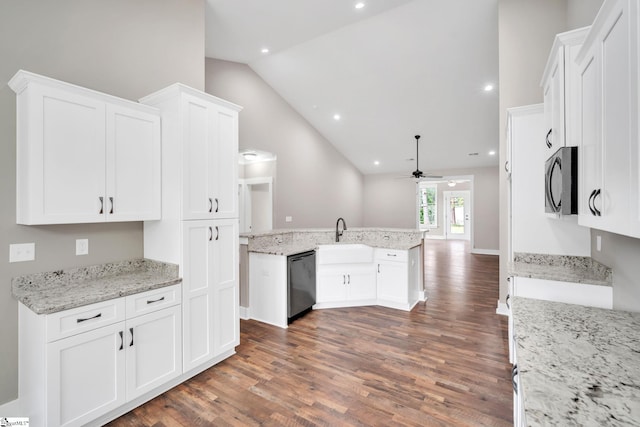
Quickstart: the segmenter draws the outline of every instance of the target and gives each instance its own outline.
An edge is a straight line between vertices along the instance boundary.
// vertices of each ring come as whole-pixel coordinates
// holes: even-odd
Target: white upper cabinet
[[[579,125],[578,117],[579,97],[577,68],[574,60],[590,27],[587,27],[556,35],[543,76],[541,86],[543,87],[544,97],[545,127],[544,144],[548,152],[547,158],[560,147],[569,146],[574,146],[578,145]]]
[[[8,84],[17,94],[17,147],[16,151],[17,187],[17,223],[26,225],[153,220],[161,217],[160,136],[160,115],[156,109],[20,70]]]
[[[238,168],[238,113],[241,107],[181,84],[175,84],[141,99],[142,103],[159,107],[163,115],[163,136],[165,143],[171,145],[165,148],[164,165],[173,170],[175,159],[182,159],[182,170],[163,175],[163,182],[170,187],[174,186],[177,178],[182,190],[164,192],[170,199],[163,201],[163,206],[170,210],[175,206],[182,206],[181,212],[174,212],[179,219],[190,220],[237,218],[238,214],[237,192]]]
[[[640,75],[638,71],[638,2],[629,0],[607,0],[603,5],[579,53],[577,60],[580,74],[581,102],[581,140],[579,160],[580,164],[580,196],[579,224],[634,237],[640,237],[640,207],[639,198],[640,184],[638,124],[638,92]]]

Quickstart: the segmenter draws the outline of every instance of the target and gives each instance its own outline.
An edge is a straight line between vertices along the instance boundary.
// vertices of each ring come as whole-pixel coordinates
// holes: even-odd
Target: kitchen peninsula
[[[314,309],[368,305],[379,305],[408,311],[419,301],[425,301],[421,256],[423,232],[413,229],[363,228],[350,228],[343,231],[337,243],[335,229],[307,229],[275,230],[267,232],[241,235],[241,240],[247,244],[249,264],[248,273],[248,285],[243,288],[249,295],[243,299],[249,302],[246,317],[272,324],[283,328],[287,328],[287,287],[288,280],[287,257],[315,250],[317,255],[316,270],[317,297]]]

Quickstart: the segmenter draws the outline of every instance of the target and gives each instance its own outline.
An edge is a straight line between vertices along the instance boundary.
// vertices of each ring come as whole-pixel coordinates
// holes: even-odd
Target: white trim
[[[0,417],[23,417],[26,415],[22,413],[19,399],[15,399],[17,400],[10,401],[0,405]]]
[[[248,320],[251,318],[250,315],[250,307],[247,307],[239,306],[239,315],[240,319],[244,320]]]
[[[506,304],[498,300],[497,304],[496,313],[496,314],[501,315],[509,316],[510,315],[509,310]]]
[[[419,301],[423,302],[428,300],[428,298],[425,291],[424,290],[420,290],[422,291],[419,291]]]
[[[498,249],[483,249],[475,248],[470,251],[472,254],[491,255],[499,256],[500,252]]]
[[[424,239],[437,240],[445,240],[445,236],[443,235],[426,235],[425,234]]]

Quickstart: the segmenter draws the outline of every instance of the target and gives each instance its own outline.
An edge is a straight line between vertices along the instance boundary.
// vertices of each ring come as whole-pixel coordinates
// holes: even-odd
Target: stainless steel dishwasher
[[[316,264],[315,251],[309,251],[293,255],[287,257],[288,275],[287,300],[288,304],[288,323],[302,316],[311,310],[316,301]]]

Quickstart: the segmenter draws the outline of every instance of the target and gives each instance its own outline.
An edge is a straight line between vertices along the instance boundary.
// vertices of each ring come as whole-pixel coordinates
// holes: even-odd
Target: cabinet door
[[[347,272],[347,283],[348,295],[347,299],[352,301],[357,300],[376,300],[376,279],[375,266],[371,264],[368,264],[364,266],[351,266]]]
[[[602,92],[601,106],[602,122],[602,139],[604,184],[600,195],[594,199],[596,206],[601,212],[606,229],[625,234],[629,223],[630,154],[629,149],[630,137],[629,114],[631,89],[630,84],[629,44],[630,40],[630,19],[627,0],[618,0],[615,9],[604,24],[601,48]]]
[[[100,222],[104,220],[105,156],[105,110],[104,103],[76,93],[34,84],[18,97],[17,160],[17,224],[54,224]]]
[[[379,300],[399,303],[404,304],[408,304],[408,271],[406,262],[379,262],[377,265],[377,296]]]
[[[215,146],[215,124],[213,118],[215,117],[213,105],[209,102],[183,93],[181,103],[182,116],[183,160],[183,219],[209,219],[214,217],[215,203],[212,186],[215,178],[214,164]]]
[[[125,363],[124,322],[121,322],[47,344],[47,419],[52,425],[69,426],[80,426],[125,403]]]
[[[564,58],[564,49],[560,48],[557,52],[552,66],[552,70],[544,87],[544,105],[546,129],[545,140],[543,143],[547,150],[547,154],[545,158],[549,156],[559,148],[565,145],[565,127],[564,88],[565,79]]]
[[[182,373],[182,352],[181,311],[180,306],[176,305],[128,320],[126,324],[126,341],[125,341],[127,365],[126,380],[126,394],[127,400],[133,399],[176,377]]]
[[[161,185],[160,169],[161,165],[160,126],[159,115],[117,105],[107,105],[106,118],[106,141],[107,167],[105,212],[107,221],[131,221],[160,219]]]
[[[214,199],[214,218],[238,218],[238,112],[215,105],[213,120],[215,124],[214,143],[213,149],[214,153],[214,164],[213,169],[212,192]]]
[[[214,354],[218,355],[234,348],[239,344],[239,268],[238,219],[229,219],[227,220],[218,220],[213,222],[213,272],[214,276],[213,285],[213,312],[214,334]]]
[[[345,271],[336,269],[332,267],[322,267],[318,269],[317,280],[317,286],[316,291],[317,303],[336,302],[342,302],[346,300],[347,296],[347,276]]]
[[[597,50],[595,46],[585,58],[580,65],[581,111],[581,135],[579,149],[579,214],[578,221],[580,225],[598,228],[602,218],[598,216],[593,204],[597,190],[602,191],[603,183],[602,161],[601,106],[600,56],[596,55]]]
[[[213,320],[212,315],[213,299],[212,284],[214,279],[213,272],[212,254],[213,228],[212,221],[185,221],[183,233],[184,244],[183,263],[184,268],[182,272],[183,278],[183,369],[185,373],[214,357],[213,338]]]

